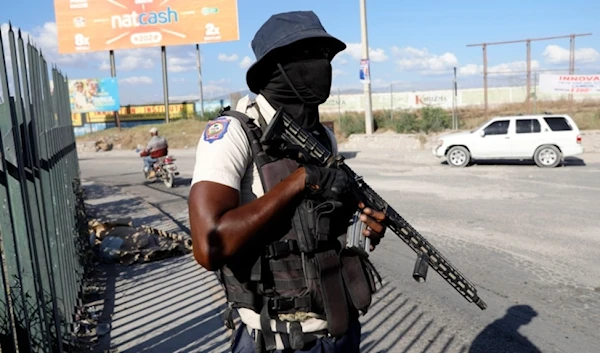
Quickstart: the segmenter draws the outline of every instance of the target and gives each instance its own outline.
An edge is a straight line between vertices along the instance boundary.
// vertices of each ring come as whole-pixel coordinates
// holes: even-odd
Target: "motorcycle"
[[[155,173],[154,177],[149,177],[150,171],[146,172],[144,169],[144,175],[146,179],[152,181],[160,180],[164,183],[167,188],[172,188],[174,184],[175,176],[179,175],[179,172],[174,162],[176,160],[173,156],[167,155],[169,156],[159,157],[158,161],[153,164],[153,168]]]

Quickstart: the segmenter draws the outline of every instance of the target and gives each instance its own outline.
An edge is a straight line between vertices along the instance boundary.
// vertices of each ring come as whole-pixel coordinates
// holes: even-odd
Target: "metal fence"
[[[79,167],[72,125],[68,90],[66,78],[53,66],[50,70],[41,52],[29,42],[25,43],[20,31],[16,33],[10,27],[6,44],[0,35],[0,150],[0,247],[2,259],[0,302],[0,352],[71,352],[77,311],[80,307],[85,258],[85,213],[79,185]]]

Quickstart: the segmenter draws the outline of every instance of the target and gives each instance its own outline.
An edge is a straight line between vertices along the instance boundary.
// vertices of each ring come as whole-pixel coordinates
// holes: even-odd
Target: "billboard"
[[[540,91],[547,93],[566,93],[589,94],[596,94],[600,93],[600,75],[562,75],[540,74],[539,81]]]
[[[54,0],[55,14],[58,33],[58,46],[60,54],[116,50],[146,47],[198,44],[239,40],[239,30],[237,0]]]
[[[120,107],[120,103],[118,87],[116,78],[92,78],[88,79],[70,79],[68,83],[71,108],[72,113],[104,112],[109,111],[117,111]]]

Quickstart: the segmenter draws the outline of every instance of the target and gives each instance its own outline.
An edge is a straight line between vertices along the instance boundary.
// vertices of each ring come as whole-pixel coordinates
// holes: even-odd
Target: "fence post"
[[[11,25],[8,31],[8,43],[3,43],[0,35],[0,142],[0,254],[2,258],[0,290],[0,352],[65,352],[72,341],[77,313],[82,307],[81,299],[87,238],[81,227],[85,220],[85,211],[82,207],[79,185],[79,168],[66,79],[56,68],[52,67],[53,90],[50,89],[49,69],[43,55],[29,42],[25,43],[20,31],[16,34]]]

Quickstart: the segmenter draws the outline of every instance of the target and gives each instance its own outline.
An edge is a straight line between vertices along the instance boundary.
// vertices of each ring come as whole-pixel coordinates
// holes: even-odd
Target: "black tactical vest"
[[[344,205],[334,202],[303,199],[290,214],[276,221],[276,226],[270,228],[267,244],[252,244],[220,269],[220,278],[224,287],[229,307],[224,314],[225,324],[233,329],[231,314],[232,308],[249,308],[260,314],[262,329],[257,344],[264,345],[260,350],[275,350],[275,336],[269,325],[271,318],[277,322],[277,330],[287,348],[301,349],[305,343],[317,338],[316,333],[337,337],[345,333],[352,315],[366,312],[371,303],[371,297],[376,289],[375,276],[381,281],[378,273],[368,259],[366,253],[346,247],[346,231],[357,205]],[[239,119],[252,148],[253,161],[258,169],[265,194],[300,166],[293,159],[273,157],[266,152],[259,140],[265,127],[261,116],[262,129],[248,115],[226,108],[221,114]],[[329,324],[327,332],[313,333],[302,333],[299,321],[304,316],[300,313],[315,313]]]

